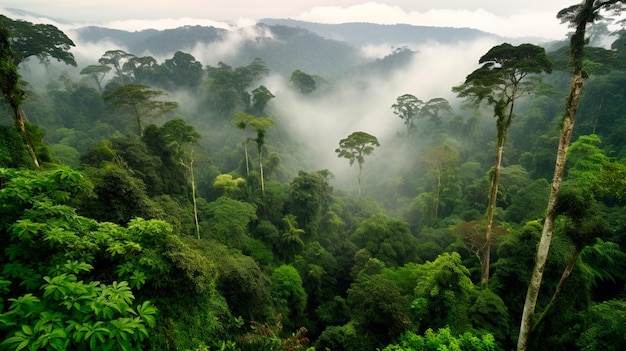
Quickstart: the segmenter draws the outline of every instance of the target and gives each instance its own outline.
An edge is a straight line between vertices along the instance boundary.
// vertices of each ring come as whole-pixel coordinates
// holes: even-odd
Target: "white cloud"
[[[511,12],[513,15],[498,16],[491,12],[482,8],[470,9],[434,9],[421,12],[404,9],[398,6],[371,2],[346,7],[338,6],[318,6],[298,15],[296,19],[307,21],[325,23],[368,22],[383,24],[405,23],[416,25],[460,27],[474,28],[507,37],[540,37],[552,39],[562,39],[568,28],[558,22],[553,11],[533,11]]]

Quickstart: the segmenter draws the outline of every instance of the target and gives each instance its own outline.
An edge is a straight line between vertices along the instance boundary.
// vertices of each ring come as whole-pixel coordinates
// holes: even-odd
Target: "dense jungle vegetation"
[[[264,80],[273,73],[260,58],[242,66],[206,65],[181,50],[162,61],[110,47],[97,62],[77,62],[72,54],[73,42],[58,28],[0,17],[0,69],[3,98],[0,121],[0,350],[496,350],[515,350],[546,215],[568,92],[576,66],[576,37],[547,49],[531,44],[495,46],[476,61],[480,66],[453,89],[458,101],[402,94],[394,101],[374,101],[389,112],[379,123],[397,125],[397,132],[384,140],[370,131],[355,130],[334,141],[328,159],[341,160],[350,172],[345,182],[313,158],[302,137],[290,130],[289,116],[273,104],[281,92],[310,103],[335,92],[342,78],[324,77],[297,69],[288,77],[288,91],[271,92]],[[585,81],[561,185],[554,206],[553,236],[534,310],[527,348],[531,350],[625,350],[626,338],[626,29],[610,33],[601,21],[588,30],[580,74]],[[589,22],[575,5],[561,17],[575,24]],[[399,64],[413,53],[400,49],[378,64]],[[351,74],[385,74],[387,68],[368,66]],[[31,69],[43,65],[49,74],[36,77]],[[600,36],[612,42],[608,47],[594,46]]]

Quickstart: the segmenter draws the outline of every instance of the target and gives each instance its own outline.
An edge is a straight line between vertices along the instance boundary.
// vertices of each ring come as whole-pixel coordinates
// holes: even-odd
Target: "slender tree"
[[[374,136],[365,132],[358,131],[339,141],[339,147],[335,151],[339,157],[348,158],[351,167],[356,159],[359,166],[359,171],[357,179],[358,181],[358,194],[361,195],[361,174],[364,161],[364,157],[373,154],[374,148],[380,146],[378,139]]]
[[[435,186],[435,206],[434,215],[438,219],[441,190],[443,185],[443,181],[446,175],[453,172],[459,160],[459,154],[457,150],[448,146],[448,145],[441,144],[427,150],[422,157],[422,161],[426,164],[429,169],[429,173],[435,178],[436,185]]]
[[[514,108],[516,100],[523,95],[536,91],[543,86],[540,74],[544,72],[551,73],[551,63],[545,52],[544,48],[530,44],[523,44],[516,46],[506,43],[491,48],[478,62],[483,65],[467,76],[464,84],[453,88],[459,97],[465,98],[478,103],[485,102],[493,107],[497,133],[496,157],[492,174],[487,214],[486,239],[481,268],[481,285],[486,287],[489,277],[489,273],[491,242],[491,233],[496,204],[502,157],[506,136],[514,116]]]
[[[270,118],[257,118],[250,121],[250,126],[257,132],[257,137],[251,140],[256,141],[257,147],[257,152],[258,156],[260,177],[262,193],[265,194],[265,189],[263,168],[262,155],[263,147],[265,144],[265,135],[267,130],[270,126],[274,125],[274,120]]]
[[[528,288],[523,310],[517,347],[517,351],[523,351],[527,350],[531,334],[533,317],[552,237],[554,222],[556,215],[555,206],[563,175],[567,154],[585,78],[583,67],[584,50],[586,42],[586,33],[587,25],[600,18],[600,11],[611,11],[615,14],[621,13],[626,7],[626,0],[584,0],[580,4],[571,6],[560,11],[557,16],[563,22],[567,22],[576,29],[570,39],[570,53],[572,68],[572,78],[563,116],[558,149],[550,195],[546,210],[546,215],[540,240],[538,245],[534,268]]]
[[[249,125],[251,121],[255,119],[255,117],[251,115],[243,113],[237,113],[232,117],[234,125],[238,128],[242,130],[243,134],[243,140],[242,142],[244,150],[246,170],[246,175],[249,175],[250,170],[249,161],[249,156],[248,151],[247,144],[249,140],[246,132]]]

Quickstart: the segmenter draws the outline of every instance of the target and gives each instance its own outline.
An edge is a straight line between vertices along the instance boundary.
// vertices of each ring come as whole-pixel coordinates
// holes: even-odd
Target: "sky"
[[[263,18],[286,18],[323,23],[367,22],[383,24],[403,23],[417,25],[475,28],[506,37],[534,37],[548,39],[564,39],[569,29],[555,18],[559,10],[577,3],[577,0],[527,0],[523,1],[503,0],[398,0],[375,1],[349,0],[271,0],[257,1],[247,0],[209,1],[187,0],[166,1],[148,0],[108,0],[104,1],[82,0],[2,0],[0,7],[1,13],[8,13],[4,8],[16,8],[75,23],[79,26],[92,25],[135,31],[148,28],[162,29],[173,28],[184,25],[212,25],[218,27],[250,25]],[[33,22],[31,18],[21,18]]]

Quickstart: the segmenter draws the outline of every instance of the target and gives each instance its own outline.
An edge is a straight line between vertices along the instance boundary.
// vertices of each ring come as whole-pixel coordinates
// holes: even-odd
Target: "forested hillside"
[[[557,43],[504,43],[499,37],[466,32],[462,39],[425,41],[414,47],[391,44],[383,57],[369,56],[363,42],[333,40],[287,22],[260,24],[238,31],[196,26],[163,31],[149,30],[133,33],[90,27],[68,35],[56,27],[0,16],[0,267],[0,350],[379,350],[626,350],[626,104],[625,28],[609,31],[606,22],[624,3],[587,0],[558,14],[573,30],[570,40]]]

